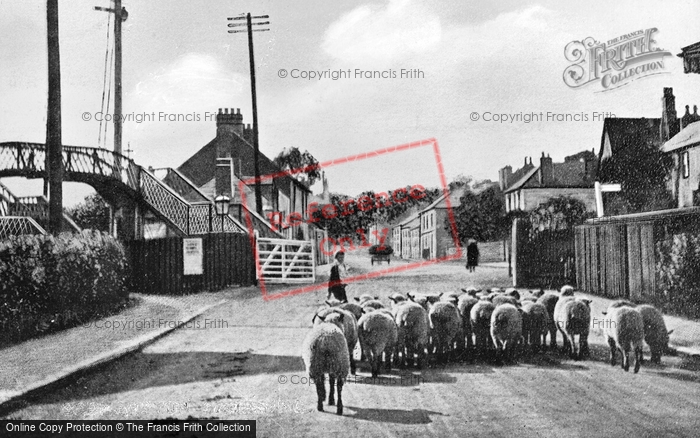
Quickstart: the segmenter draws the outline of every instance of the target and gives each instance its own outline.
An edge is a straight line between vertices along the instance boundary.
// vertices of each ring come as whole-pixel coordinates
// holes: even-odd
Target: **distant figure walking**
[[[343,278],[347,278],[347,267],[344,263],[345,254],[342,250],[335,254],[335,260],[330,272],[328,294],[327,298],[329,298],[332,293],[335,299],[341,302],[347,302],[347,297],[345,289],[346,285],[342,283]]]
[[[479,254],[479,250],[476,241],[472,239],[469,239],[467,250],[467,262],[466,267],[469,272],[474,272],[475,268],[478,264]]]

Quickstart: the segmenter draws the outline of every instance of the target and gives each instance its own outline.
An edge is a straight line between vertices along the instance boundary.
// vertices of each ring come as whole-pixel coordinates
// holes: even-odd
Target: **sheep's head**
[[[510,288],[505,291],[505,294],[514,298],[517,300],[521,299],[520,298],[520,295],[516,288]]]
[[[395,293],[388,297],[394,304],[401,302],[406,301],[406,298],[402,295],[398,293]]]
[[[460,289],[465,293],[474,297],[478,296],[477,295],[477,293],[481,292],[481,289],[477,289],[477,288],[473,286],[469,286],[471,287],[465,288]]]
[[[336,312],[332,312],[328,314],[323,318],[323,322],[335,324],[339,329],[344,330],[343,322],[344,320],[344,316],[342,313]]]
[[[592,301],[591,299],[581,298],[580,298],[577,300],[583,303],[588,307],[590,308],[590,304]]]
[[[574,287],[570,285],[565,285],[561,288],[560,292],[560,296],[573,296],[574,294]]]

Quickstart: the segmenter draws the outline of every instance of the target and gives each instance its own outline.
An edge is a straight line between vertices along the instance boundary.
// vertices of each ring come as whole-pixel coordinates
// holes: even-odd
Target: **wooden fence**
[[[248,234],[234,233],[217,233],[199,236],[195,239],[201,239],[201,274],[185,275],[185,259],[190,265],[190,258],[184,254],[184,239],[180,237],[132,241],[127,244],[127,250],[130,257],[132,287],[134,291],[155,294],[174,294],[191,293],[206,290],[217,290],[234,285],[248,286],[256,284],[255,259]],[[191,272],[192,267],[187,265],[187,270]],[[196,251],[193,258],[197,259]]]
[[[663,299],[662,285],[658,284],[657,271],[657,256],[656,248],[659,242],[666,239],[672,239],[675,233],[693,229],[700,221],[700,208],[690,208],[666,211],[635,214],[589,220],[583,225],[576,227],[577,280],[579,288],[583,291],[611,298],[623,298],[638,301],[655,301]]]

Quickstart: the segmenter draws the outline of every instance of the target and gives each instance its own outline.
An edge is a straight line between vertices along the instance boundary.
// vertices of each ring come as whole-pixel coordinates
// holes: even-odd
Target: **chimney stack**
[[[239,107],[235,113],[232,107],[229,114],[229,108],[225,108],[224,111],[220,108],[216,119],[217,137],[225,133],[234,133],[240,136],[243,136],[244,130],[243,120]]]
[[[548,156],[545,157],[545,155],[543,151],[541,156],[540,161],[539,182],[541,186],[547,186],[553,184],[553,164],[552,159]]]
[[[680,121],[678,120],[675,108],[675,97],[673,94],[673,89],[670,87],[665,87],[663,92],[662,103],[662,114],[660,130],[661,141],[666,142],[676,134],[677,134],[680,128]]]
[[[502,191],[506,190],[509,186],[511,182],[510,180],[512,176],[512,166],[506,166],[499,170],[499,186]]]

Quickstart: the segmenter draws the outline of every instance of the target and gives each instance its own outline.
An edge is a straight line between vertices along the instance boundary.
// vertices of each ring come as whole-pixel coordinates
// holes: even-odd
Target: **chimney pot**
[[[239,114],[240,114],[240,108],[237,108],[237,109],[236,113]]]
[[[228,108],[226,108],[225,107],[224,114],[228,114],[229,112]]]
[[[697,105],[694,105],[694,115],[697,115]]]
[[[219,108],[218,111],[219,114],[222,114],[222,108]]]
[[[687,105],[685,106],[686,112],[686,114],[689,114],[689,105]]]

